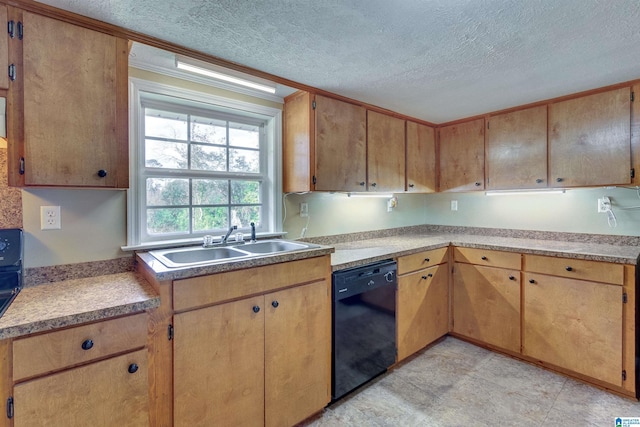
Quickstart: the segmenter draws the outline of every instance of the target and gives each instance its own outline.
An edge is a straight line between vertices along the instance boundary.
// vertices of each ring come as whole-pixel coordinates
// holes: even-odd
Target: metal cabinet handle
[[[430,262],[430,258],[425,258],[424,261],[426,262]]]
[[[479,182],[475,182],[475,186],[479,186],[482,184]]]
[[[364,183],[366,182],[363,181],[359,182],[360,187],[361,186],[364,186],[366,184]]]
[[[571,266],[567,266],[565,269],[570,272],[574,270],[573,269]]]
[[[256,305],[257,306],[253,306],[253,311],[254,313],[258,313],[260,311],[260,307]]]
[[[375,182],[371,184],[372,187],[376,187],[377,184]]]
[[[279,306],[279,302],[276,300],[275,300],[270,304],[275,308],[277,308]]]
[[[408,186],[411,188],[415,187],[414,186],[414,184],[409,184]]]
[[[99,177],[103,178],[107,176],[107,171],[103,169],[102,169],[98,171],[97,174]]]
[[[564,179],[559,177],[559,178],[556,179],[556,182],[563,182]]]
[[[481,259],[481,260],[486,261],[487,259],[487,257],[486,256],[482,256]]]
[[[515,280],[515,277],[513,275],[509,275],[509,280]]]
[[[133,363],[131,364],[130,364],[128,368],[128,372],[132,374],[138,371],[139,367],[137,364]]]
[[[87,339],[82,343],[81,348],[86,351],[86,350],[90,350],[93,347],[94,343],[91,339]]]
[[[534,182],[538,183],[538,184],[543,182],[543,179],[536,179],[536,181]]]
[[[533,279],[531,279],[530,278],[529,283],[534,284],[537,282]]]

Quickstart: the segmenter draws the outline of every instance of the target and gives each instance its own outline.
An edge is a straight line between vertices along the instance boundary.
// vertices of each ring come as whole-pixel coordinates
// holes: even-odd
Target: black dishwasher
[[[332,279],[333,286],[332,365],[332,401],[336,400],[385,371],[396,361],[396,263],[392,259],[373,264],[334,272]]]

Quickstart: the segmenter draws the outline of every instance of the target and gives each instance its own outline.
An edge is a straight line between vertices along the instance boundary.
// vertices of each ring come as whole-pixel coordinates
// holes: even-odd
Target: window
[[[136,178],[131,184],[130,205],[136,205],[130,214],[129,246],[137,246],[160,241],[199,239],[208,234],[222,235],[232,226],[237,226],[239,231],[249,231],[251,222],[256,223],[256,230],[263,233],[276,232],[278,197],[276,177],[280,112],[279,110],[182,90],[152,83],[132,79],[132,99],[136,112],[132,120],[132,133],[138,137],[132,139],[132,169]]]

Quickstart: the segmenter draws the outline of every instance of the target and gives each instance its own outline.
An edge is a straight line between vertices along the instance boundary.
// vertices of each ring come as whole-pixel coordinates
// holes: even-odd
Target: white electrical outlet
[[[41,230],[61,229],[61,223],[60,206],[41,206]]]
[[[597,210],[598,213],[604,213],[611,209],[611,203],[610,199],[606,196],[604,196],[598,199]]]
[[[300,217],[308,217],[309,213],[308,208],[308,203],[304,202],[302,203],[300,203]]]
[[[457,211],[458,209],[458,201],[456,200],[451,200],[451,208],[450,206],[451,211]]]

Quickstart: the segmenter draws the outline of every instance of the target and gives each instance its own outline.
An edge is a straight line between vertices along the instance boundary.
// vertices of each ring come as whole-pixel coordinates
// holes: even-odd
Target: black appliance
[[[640,254],[637,259],[635,271],[635,329],[636,333],[635,342],[636,347],[635,352],[636,392],[636,396],[640,401],[640,326],[640,262]]]
[[[23,234],[21,229],[0,229],[0,316],[2,316],[22,288],[23,278]]]
[[[387,260],[378,263],[334,272],[332,276],[333,291],[332,358],[332,401],[336,400],[382,373],[396,362],[396,319],[395,315],[397,282],[395,261]]]

